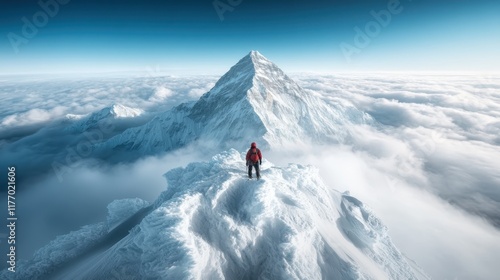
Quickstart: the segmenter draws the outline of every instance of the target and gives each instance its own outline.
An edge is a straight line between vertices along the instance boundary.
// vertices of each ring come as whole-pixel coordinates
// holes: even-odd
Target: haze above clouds
[[[489,279],[500,273],[493,262],[500,257],[500,187],[500,176],[497,168],[500,164],[500,76],[446,76],[372,75],[368,76],[354,75],[321,76],[295,75],[294,79],[309,92],[320,96],[330,102],[350,103],[371,114],[381,124],[376,127],[356,127],[357,132],[349,145],[329,147],[300,147],[299,151],[264,153],[265,157],[277,164],[292,162],[317,165],[327,184],[341,191],[346,191],[370,205],[388,226],[396,245],[409,257],[415,260],[436,279],[470,278]],[[11,142],[23,137],[31,139],[28,143],[44,143],[51,134],[48,128],[41,129],[48,122],[63,118],[67,114],[87,114],[113,104],[119,104],[153,113],[163,111],[182,102],[196,99],[212,87],[217,77],[203,76],[199,77],[149,77],[85,79],[17,80],[4,83],[0,87],[0,94],[6,105],[0,109],[0,154],[8,156],[21,170],[33,160],[22,145],[8,151]],[[58,235],[99,220],[106,214],[106,205],[116,198],[139,197],[151,201],[165,188],[161,175],[171,168],[184,165],[193,160],[204,160],[194,146],[180,151],[127,164],[97,168],[75,167],[70,177],[59,183],[52,173],[34,184],[19,197],[26,202],[21,210],[26,223],[21,233],[39,231],[39,238],[21,246],[21,258],[29,258],[29,254]],[[61,139],[62,144],[71,142],[73,138]],[[43,145],[37,148],[41,154],[46,152]],[[31,215],[35,209],[38,214],[36,218]],[[81,215],[82,209],[89,214]]]

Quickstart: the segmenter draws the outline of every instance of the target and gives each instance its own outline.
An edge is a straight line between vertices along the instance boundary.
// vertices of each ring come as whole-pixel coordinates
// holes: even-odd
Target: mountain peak
[[[339,104],[329,104],[315,95],[303,90],[299,85],[285,74],[280,68],[256,51],[251,51],[234,65],[217,82],[214,87],[197,101],[191,104],[178,106],[145,124],[144,126],[130,129],[110,139],[102,145],[102,149],[112,150],[116,148],[133,150],[143,154],[152,154],[179,148],[196,141],[216,143],[223,148],[242,147],[253,141],[259,142],[261,147],[307,142],[328,143],[341,143],[347,140],[350,134],[349,126],[370,121],[370,117],[357,109]]]
[[[242,58],[235,66],[239,64],[240,63],[245,64],[249,64],[253,69],[255,74],[258,74],[259,70],[265,69],[271,67],[269,68],[279,69],[276,65],[264,56],[259,52],[254,50],[251,50],[248,55]],[[281,70],[279,71],[284,74]]]
[[[103,109],[102,112],[104,112],[108,113],[117,118],[122,118],[135,117],[140,115],[144,112],[142,110],[125,106],[121,104],[114,104],[111,106]]]
[[[269,60],[260,53],[258,51],[252,50],[248,55],[251,59],[251,60],[255,67],[255,65],[258,65],[264,63],[266,64],[271,63],[273,63],[269,61]]]
[[[285,74],[280,68],[257,51],[253,50],[242,58],[223,75],[214,86],[211,91],[206,94],[205,98],[211,98],[213,97],[222,98],[229,93],[236,93],[246,94],[246,91],[259,84],[269,84],[270,81],[274,82],[279,81],[281,85],[287,84],[298,88],[298,85]]]
[[[251,56],[262,56],[259,52],[255,50],[251,50],[249,54]]]

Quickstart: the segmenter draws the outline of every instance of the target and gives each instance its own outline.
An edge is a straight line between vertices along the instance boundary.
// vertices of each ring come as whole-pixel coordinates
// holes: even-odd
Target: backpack
[[[254,164],[255,163],[259,161],[258,151],[257,153],[257,148],[252,148],[250,154],[250,162],[251,160]]]

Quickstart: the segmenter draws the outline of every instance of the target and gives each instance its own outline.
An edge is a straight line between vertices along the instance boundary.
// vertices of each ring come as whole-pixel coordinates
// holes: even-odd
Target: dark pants
[[[259,162],[254,163],[250,162],[248,166],[248,175],[251,179],[252,175],[252,167],[255,167],[257,178],[260,178],[260,169]]]

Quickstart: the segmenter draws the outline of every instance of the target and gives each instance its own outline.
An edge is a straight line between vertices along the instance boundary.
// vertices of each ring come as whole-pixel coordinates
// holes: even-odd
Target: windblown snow
[[[142,207],[146,207],[146,202],[139,200],[121,200],[110,205],[108,220],[58,238],[37,252],[32,260],[21,264],[14,279],[44,279],[48,276],[58,279],[428,279],[414,270],[390,240],[385,226],[363,203],[348,194],[335,191],[324,184],[314,167],[291,164],[286,167],[275,166],[268,162],[263,162],[262,180],[248,180],[245,175],[243,154],[233,149],[213,157],[210,162],[192,163],[186,167],[174,169],[165,174],[168,184],[167,188],[150,207],[144,217],[128,231],[121,232],[124,237],[103,247],[103,240],[111,240],[108,235],[117,233],[109,230],[111,225],[124,220]],[[84,251],[86,256],[78,262],[66,262],[77,255],[79,251]],[[94,244],[101,244],[93,249]]]

